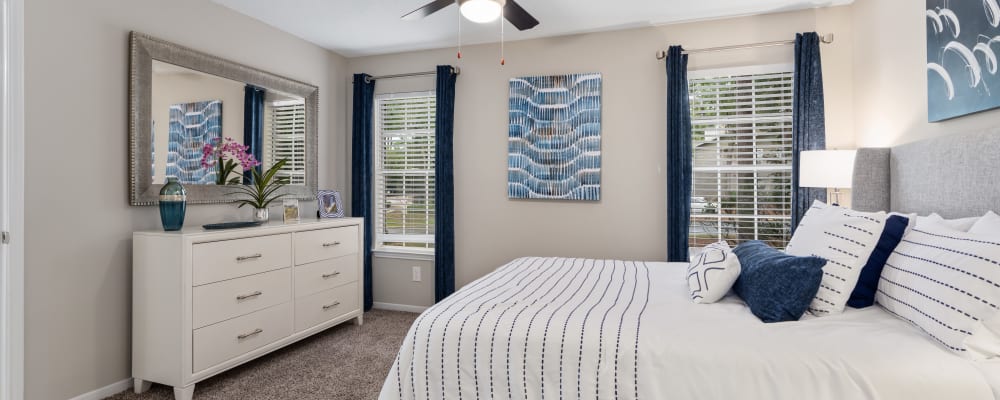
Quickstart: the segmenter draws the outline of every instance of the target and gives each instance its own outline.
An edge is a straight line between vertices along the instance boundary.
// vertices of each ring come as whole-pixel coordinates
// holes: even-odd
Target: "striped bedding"
[[[975,365],[940,348],[914,328],[875,307],[834,316],[777,324],[763,324],[732,294],[714,305],[693,304],[688,297],[685,276],[686,264],[558,258],[520,258],[471,283],[420,315],[409,331],[379,395],[383,400],[422,399],[801,399],[892,398],[921,399],[958,398],[973,400],[994,398],[987,380]]]

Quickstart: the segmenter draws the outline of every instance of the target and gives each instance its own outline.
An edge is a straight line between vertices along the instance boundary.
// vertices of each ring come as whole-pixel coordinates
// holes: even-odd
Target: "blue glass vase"
[[[159,193],[159,206],[162,225],[165,231],[176,231],[182,229],[185,216],[186,208],[186,191],[176,177],[170,177]]]

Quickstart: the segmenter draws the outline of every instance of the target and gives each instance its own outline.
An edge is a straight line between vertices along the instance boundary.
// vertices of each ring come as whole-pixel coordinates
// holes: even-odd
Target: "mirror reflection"
[[[303,97],[251,85],[160,61],[152,60],[151,131],[150,150],[151,156],[152,184],[164,183],[168,177],[176,177],[184,185],[220,185],[249,183],[243,173],[251,168],[267,169],[284,158],[287,162],[277,175],[288,178],[291,185],[306,185],[306,120],[305,101]]]

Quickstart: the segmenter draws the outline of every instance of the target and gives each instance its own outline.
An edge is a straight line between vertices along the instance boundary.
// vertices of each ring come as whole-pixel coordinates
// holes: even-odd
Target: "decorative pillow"
[[[786,253],[797,256],[816,256],[827,260],[819,290],[809,307],[810,312],[818,316],[836,315],[842,312],[857,283],[862,270],[879,241],[887,216],[885,212],[872,213],[855,211],[815,201],[812,207],[807,211],[786,248]]]
[[[798,320],[803,315],[818,291],[823,275],[823,265],[827,262],[820,257],[796,257],[785,254],[760,241],[748,241],[737,246],[733,251],[739,259],[742,270],[733,288],[749,307],[752,313],[766,323]]]
[[[909,219],[905,216],[892,213],[888,216],[884,228],[874,249],[862,269],[857,282],[848,300],[847,305],[856,308],[868,307],[874,304],[876,292],[884,265],[907,231]]]
[[[968,232],[981,217],[974,217],[955,219],[945,219],[936,213],[933,213],[925,217],[917,217],[917,219],[915,227],[926,227],[933,224],[942,225],[946,227],[964,232]]]
[[[726,295],[739,276],[741,270],[740,263],[728,244],[724,240],[705,247],[688,268],[688,281],[692,300],[696,303],[714,303]]]
[[[876,301],[891,313],[917,326],[944,346],[968,358],[979,359],[1000,356],[1000,313],[1000,236],[984,236],[960,232],[942,225],[930,225],[914,228],[901,242],[887,262],[882,272]]]
[[[1000,236],[1000,217],[992,211],[990,211],[982,217],[969,229],[968,233],[979,235],[987,235]]]

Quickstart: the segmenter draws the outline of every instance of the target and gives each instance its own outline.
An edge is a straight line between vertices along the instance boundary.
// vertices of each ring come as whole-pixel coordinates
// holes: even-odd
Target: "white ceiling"
[[[452,5],[422,20],[402,21],[399,17],[431,1],[422,0],[211,0],[217,3],[257,19],[345,56],[350,57],[457,46],[458,40],[459,7]],[[847,4],[854,0],[516,0],[542,23],[533,29],[521,32],[505,21],[505,33],[507,41],[599,31],[614,30],[697,20],[786,11]],[[467,44],[499,42],[500,23],[478,24],[462,20],[462,43]]]

